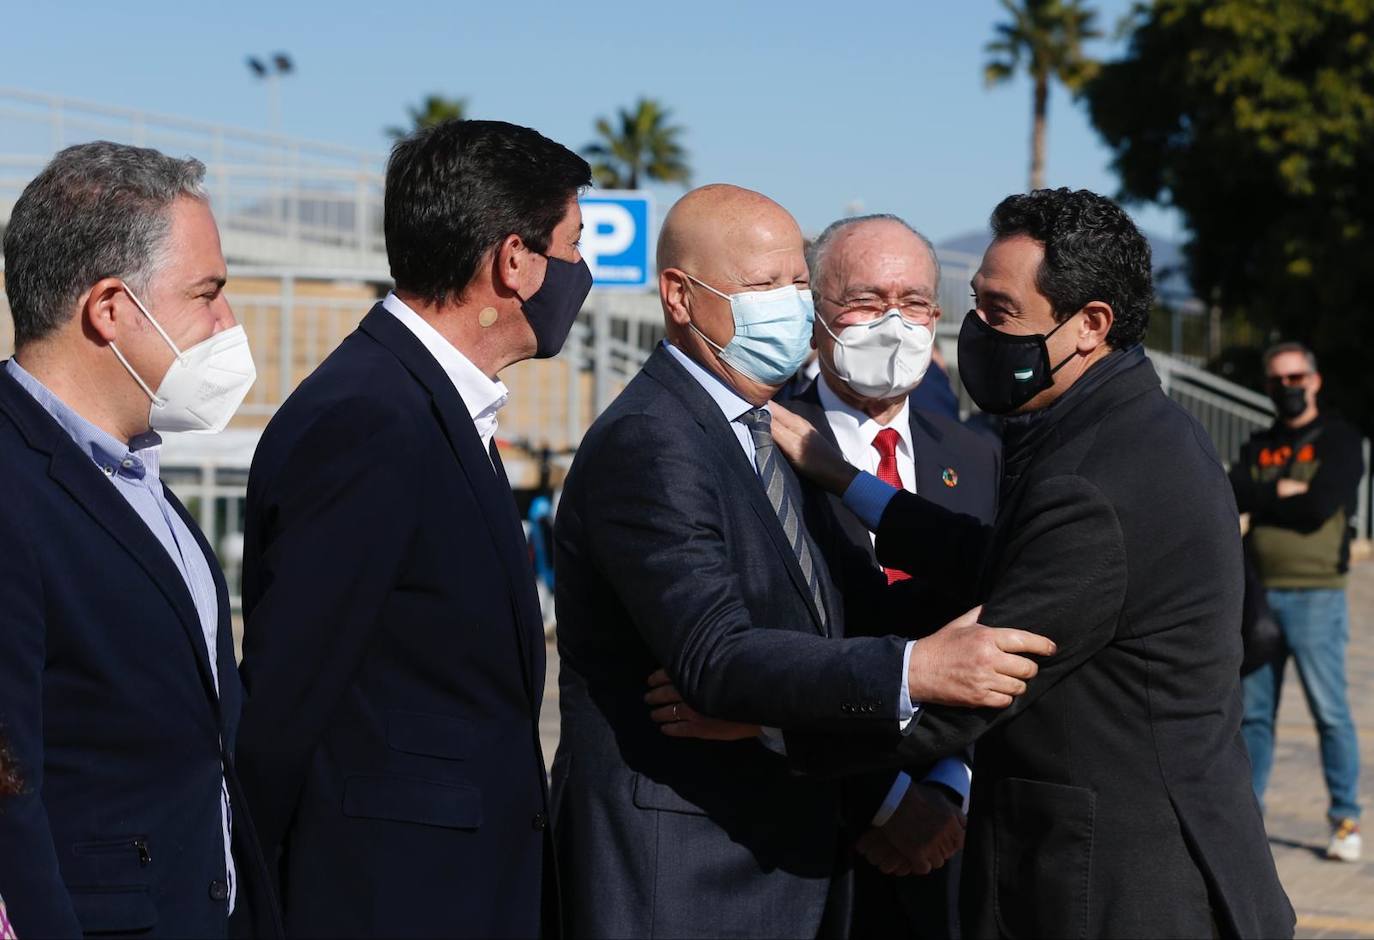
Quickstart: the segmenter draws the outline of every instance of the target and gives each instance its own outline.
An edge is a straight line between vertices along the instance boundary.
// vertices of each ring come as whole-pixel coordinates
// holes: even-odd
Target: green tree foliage
[[[989,57],[984,69],[985,79],[989,86],[1010,81],[1024,67],[1032,82],[1032,130],[1029,184],[1032,190],[1044,187],[1045,142],[1049,88],[1052,79],[1057,79],[1072,92],[1077,92],[1096,73],[1096,62],[1085,55],[1082,44],[1101,35],[1095,27],[1095,12],[1078,0],[999,0],[1010,19],[995,26],[995,38],[986,44],[985,51]]]
[[[691,176],[686,152],[678,140],[684,128],[667,123],[670,113],[655,100],[641,97],[632,108],[619,110],[614,122],[605,118],[598,118],[595,123],[597,139],[583,148],[583,155],[589,159],[597,185],[609,189],[635,189],[645,180],[687,183]]]
[[[399,139],[407,136],[415,131],[435,125],[449,119],[465,119],[468,103],[466,98],[448,98],[438,94],[431,94],[426,96],[419,106],[411,106],[406,109],[411,122],[411,127],[390,126],[386,131],[387,135],[394,139]]]
[[[1374,133],[1374,0],[1158,0],[1135,11],[1128,52],[1121,61],[1106,65],[1085,91],[1094,124],[1112,149],[1124,199],[1174,205],[1184,214],[1191,236],[1187,251],[1192,283],[1198,295],[1231,316],[1270,330],[1271,337],[1307,341],[1317,351],[1326,379],[1326,397],[1369,430],[1374,428]]]

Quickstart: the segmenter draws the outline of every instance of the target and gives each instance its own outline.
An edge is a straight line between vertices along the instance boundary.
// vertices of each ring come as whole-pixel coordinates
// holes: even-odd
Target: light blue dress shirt
[[[151,430],[125,444],[82,417],[12,359],[6,363],[7,372],[51,415],[84,453],[88,455],[164,547],[183,579],[192,598],[204,637],[211,671],[218,689],[217,633],[219,612],[215,580],[207,559],[183,520],[167,500],[159,477],[161,437]],[[221,780],[221,809],[230,912],[234,909],[236,897],[236,874],[231,853],[231,818],[227,788]]]

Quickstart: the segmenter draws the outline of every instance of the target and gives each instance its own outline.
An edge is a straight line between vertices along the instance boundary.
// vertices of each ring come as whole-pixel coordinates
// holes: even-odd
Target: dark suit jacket
[[[266,429],[255,455],[248,490],[244,584],[246,706],[238,750],[244,781],[269,859],[279,866],[287,931],[294,935],[535,936],[540,928],[547,809],[545,774],[536,727],[545,671],[542,620],[515,502],[498,460],[495,468],[453,383],[416,337],[379,304],[283,405]]]
[[[982,622],[1050,635],[1060,648],[1013,706],[1003,711],[928,708],[887,760],[928,759],[978,740],[963,876],[963,925],[967,936],[1208,936],[1216,925],[1225,936],[1291,936],[1295,920],[1273,866],[1240,732],[1241,551],[1235,504],[1218,457],[1201,426],[1163,394],[1151,364],[1135,350],[1093,367],[1104,370],[1088,394],[1067,396],[1053,408],[1030,446],[1004,454],[1012,481],[992,529],[903,493],[890,502],[878,532],[878,555],[888,563],[958,580],[982,558],[983,575],[973,590],[986,601]],[[840,761],[843,743],[811,754],[817,763]]]
[[[648,674],[664,665],[687,702],[703,712],[773,726],[875,736],[895,727],[903,644],[894,638],[840,640],[843,614],[823,569],[824,623],[753,467],[714,401],[662,347],[586,434],[567,479],[555,527],[562,736],[553,769],[555,826],[570,934],[577,937],[810,936],[845,922],[844,883],[832,884],[840,867],[837,784],[791,774],[785,761],[755,740],[724,743],[668,738],[659,731],[643,702]]]
[[[198,614],[184,580],[163,546],[94,462],[0,364],[0,545],[0,727],[26,786],[19,796],[0,799],[0,890],[19,936],[75,936],[84,931],[179,937],[225,935],[228,930],[220,780],[226,777],[233,807],[239,908],[260,915],[251,928],[261,936],[275,933],[270,904],[260,904],[267,882],[231,758],[242,697],[234,656],[228,593],[212,550],[169,489],[163,492],[189,526],[216,577],[219,612],[216,690]]]

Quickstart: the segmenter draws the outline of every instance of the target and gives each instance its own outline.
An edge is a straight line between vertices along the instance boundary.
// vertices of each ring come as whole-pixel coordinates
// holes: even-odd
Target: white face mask
[[[908,323],[897,308],[891,308],[882,316],[871,321],[844,327],[837,336],[822,319],[821,324],[836,342],[831,355],[834,373],[857,393],[867,398],[890,399],[907,395],[919,385],[930,364],[934,346],[934,335],[928,326]]]
[[[245,397],[256,378],[256,371],[245,332],[240,324],[218,333],[182,352],[128,286],[124,285],[125,291],[176,355],[155,394],[134,370],[113,342],[110,347],[120,362],[151,400],[149,427],[157,431],[187,431],[213,433],[223,430]]]

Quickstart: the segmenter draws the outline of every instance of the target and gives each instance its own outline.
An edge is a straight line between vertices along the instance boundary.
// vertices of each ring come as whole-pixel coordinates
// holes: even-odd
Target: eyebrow
[[[1015,301],[1011,296],[999,291],[991,290],[978,291],[975,285],[973,289],[976,294],[980,294],[983,299],[1001,303],[1014,308],[1017,306]]]
[[[881,296],[885,293],[881,288],[875,286],[860,284],[852,284],[847,286],[845,295],[864,294],[873,294]],[[928,299],[932,292],[924,287],[910,287],[901,291],[900,295],[917,295]]]
[[[218,275],[208,275],[198,280],[189,286],[188,290],[195,291],[204,287],[213,286],[217,288],[222,288],[227,282],[227,277]]]

